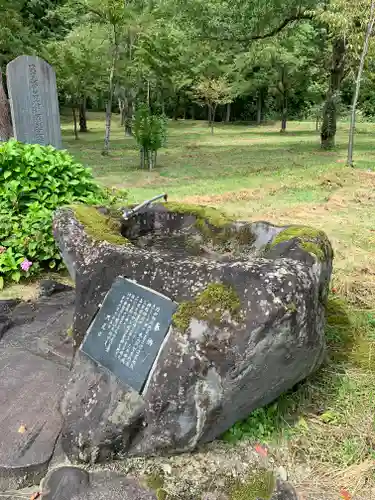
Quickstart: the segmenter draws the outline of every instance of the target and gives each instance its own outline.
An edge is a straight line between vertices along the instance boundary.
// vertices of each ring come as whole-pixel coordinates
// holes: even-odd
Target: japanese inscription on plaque
[[[161,294],[125,278],[119,277],[114,283],[104,300],[102,306],[90,326],[80,349],[96,362],[103,366],[136,391],[141,392],[150,371],[170,326],[177,304]]]

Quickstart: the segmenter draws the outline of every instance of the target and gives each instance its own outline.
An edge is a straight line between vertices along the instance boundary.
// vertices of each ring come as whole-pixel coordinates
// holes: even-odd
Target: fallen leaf
[[[22,424],[19,428],[18,431],[18,433],[24,434],[26,432],[26,428],[25,425]]]
[[[257,453],[261,456],[265,458],[268,454],[268,450],[264,447],[260,445],[256,445],[254,448]]]
[[[41,495],[40,492],[36,492],[32,494],[30,498],[30,500],[34,500],[38,499]]]
[[[352,498],[350,494],[346,489],[342,488],[340,491],[340,493],[342,500],[351,500],[351,498]]]

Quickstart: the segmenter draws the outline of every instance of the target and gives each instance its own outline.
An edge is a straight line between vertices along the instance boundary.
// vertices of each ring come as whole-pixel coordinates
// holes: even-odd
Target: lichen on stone
[[[227,312],[234,318],[238,316],[241,306],[239,297],[233,288],[219,283],[211,283],[204,291],[197,295],[194,300],[181,303],[173,317],[173,323],[176,328],[183,332],[187,330],[190,324],[191,319],[194,318],[211,323],[218,324],[222,319],[224,313]]]
[[[256,471],[249,475],[244,482],[238,482],[232,487],[229,496],[229,500],[270,500],[276,485],[276,480],[272,471],[263,470],[265,471]]]
[[[118,245],[129,245],[131,242],[120,234],[120,221],[114,217],[105,215],[99,212],[95,207],[82,204],[75,204],[70,206],[76,218],[83,226],[88,236],[97,241],[106,241],[111,244]]]
[[[324,232],[307,226],[290,226],[279,233],[270,244],[270,248],[272,248],[278,244],[295,239],[297,239],[300,248],[315,256],[319,261],[323,261],[332,258],[332,249],[328,238]]]

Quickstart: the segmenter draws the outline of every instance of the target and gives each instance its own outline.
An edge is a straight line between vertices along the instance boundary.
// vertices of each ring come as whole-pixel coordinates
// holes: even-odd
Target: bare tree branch
[[[242,37],[219,37],[211,36],[205,37],[213,40],[222,41],[227,41],[240,42],[253,41],[265,39],[270,38],[276,35],[292,23],[304,20],[311,20],[315,17],[312,13],[306,12],[298,12],[285,19],[276,27],[268,32],[258,35],[253,34],[248,36]]]
[[[290,17],[286,19],[278,26],[272,30],[267,33],[260,35],[254,35],[249,38],[249,40],[257,40],[269,38],[274,36],[280,32],[284,29],[289,25],[295,22],[303,20],[309,20],[313,19],[314,16],[310,13],[300,13],[298,14]]]

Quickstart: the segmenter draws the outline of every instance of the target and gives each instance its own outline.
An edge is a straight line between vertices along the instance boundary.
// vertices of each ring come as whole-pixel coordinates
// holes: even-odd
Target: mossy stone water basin
[[[91,207],[80,205],[72,206],[75,216],[85,227],[86,231],[91,238],[98,241],[106,241],[111,244],[123,246],[131,244],[137,247],[153,253],[166,253],[178,259],[193,257],[223,261],[245,260],[257,255],[262,255],[272,241],[284,229],[264,222],[240,222],[222,213],[214,208],[169,202],[162,204],[155,204],[146,208],[128,221],[124,221],[121,217],[122,210],[116,211],[101,207]]]
[[[191,207],[179,204],[168,203],[164,205],[154,205],[133,220],[122,223],[122,234],[130,240],[134,245],[152,252],[164,252],[172,254],[174,258],[182,258],[195,257],[222,261],[245,260],[259,252],[260,248],[256,232],[253,228],[251,223],[242,222],[236,222],[230,218],[223,215],[215,209],[202,207]]]
[[[63,257],[76,283],[76,305],[73,331],[76,345],[80,344],[103,299],[118,276],[125,276],[168,297],[178,304],[171,327],[145,384],[145,389],[140,396],[78,352],[73,368],[72,380],[67,389],[62,407],[65,421],[63,433],[64,449],[71,459],[85,461],[100,461],[119,456],[191,451],[200,444],[213,440],[252,411],[272,401],[318,368],[325,356],[325,306],[332,269],[333,252],[329,240],[323,231],[301,226],[280,227],[264,222],[240,222],[212,208],[168,202],[149,206],[129,221],[122,220],[119,213],[102,207],[98,209],[81,205],[60,209],[54,216],[54,235]]]

